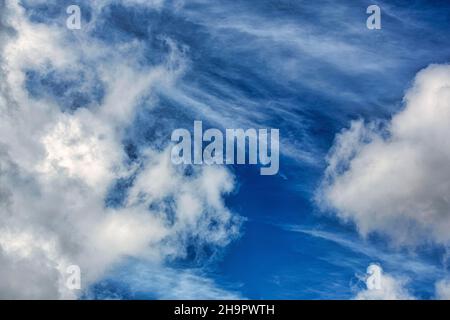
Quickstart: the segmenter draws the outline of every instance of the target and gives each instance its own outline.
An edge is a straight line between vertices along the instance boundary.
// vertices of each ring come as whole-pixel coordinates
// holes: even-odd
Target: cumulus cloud
[[[319,204],[334,211],[341,220],[354,222],[361,234],[365,236],[372,232],[378,232],[389,236],[393,243],[399,245],[417,245],[429,242],[445,245],[450,244],[450,165],[450,91],[450,65],[432,65],[417,74],[413,86],[406,94],[404,100],[405,108],[386,122],[374,122],[367,124],[362,121],[353,122],[350,128],[338,135],[328,158],[328,165],[323,182],[317,197]]]
[[[358,300],[410,300],[415,298],[411,295],[405,287],[407,280],[393,276],[383,272],[382,268],[377,265],[373,264],[368,267],[368,271],[375,272],[370,276],[366,278],[367,285],[370,280],[369,277],[373,277],[376,272],[379,276],[379,285],[376,287],[369,287],[369,284],[366,289],[362,290],[356,294],[355,299]]]
[[[9,27],[0,29],[1,68],[0,97],[0,298],[77,298],[77,293],[66,288],[64,275],[67,266],[74,264],[81,266],[83,289],[97,281],[126,257],[134,257],[163,264],[166,259],[185,256],[188,240],[194,238],[198,245],[224,246],[238,234],[240,219],[226,208],[222,196],[231,191],[234,185],[233,177],[223,168],[196,169],[188,175],[185,168],[170,166],[168,148],[156,149],[150,147],[135,161],[129,162],[122,143],[124,131],[132,122],[137,108],[155,89],[169,90],[183,73],[186,60],[182,48],[168,38],[170,52],[160,65],[144,66],[135,61],[142,48],[139,43],[133,42],[116,46],[98,42],[87,33],[78,33],[77,45],[73,45],[73,35],[64,27],[31,22],[23,7],[16,1],[0,1],[0,23]],[[94,104],[67,112],[52,95],[32,96],[27,89],[26,82],[29,69],[38,73],[87,71],[96,75],[104,88],[104,97]],[[125,177],[133,177],[133,182],[123,206],[108,207],[105,200],[115,182]],[[80,86],[80,90],[89,96],[89,86]]]

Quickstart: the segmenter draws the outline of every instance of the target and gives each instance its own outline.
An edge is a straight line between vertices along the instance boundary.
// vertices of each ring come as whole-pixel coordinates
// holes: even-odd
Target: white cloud
[[[148,149],[145,157],[131,165],[127,164],[121,140],[124,130],[131,123],[137,106],[158,86],[164,90],[170,90],[182,73],[186,61],[182,50],[168,38],[171,50],[165,62],[151,68],[140,66],[135,57],[141,55],[142,47],[136,42],[116,47],[98,43],[86,33],[80,33],[77,47],[69,41],[70,31],[55,25],[47,25],[30,22],[22,7],[15,1],[7,1],[0,9],[1,23],[11,27],[0,29],[0,231],[0,298],[76,298],[77,294],[67,289],[64,284],[64,272],[67,265],[76,264],[81,267],[83,288],[98,280],[125,257],[134,257],[160,263],[170,257],[184,256],[188,237],[195,237],[199,244],[225,245],[238,234],[239,219],[225,208],[222,197],[234,187],[233,177],[223,168],[198,169],[191,177],[185,176],[182,169],[170,167],[166,159],[169,152]],[[106,87],[103,102],[88,109],[80,108],[73,112],[64,112],[52,97],[36,98],[27,92],[25,84],[27,68],[40,71],[53,70],[87,70],[98,75]],[[138,175],[123,208],[105,208],[105,197],[117,178]],[[151,204],[172,201],[174,205],[151,208]],[[80,85],[81,90],[90,90],[86,86]],[[168,216],[174,214],[174,221]]]
[[[408,291],[405,287],[407,280],[393,276],[383,272],[383,270],[377,265],[372,265],[368,268],[375,266],[380,270],[380,284],[378,288],[369,288],[362,290],[356,294],[355,299],[358,300],[409,300],[414,299],[412,295]]]
[[[439,281],[438,281],[435,286],[436,298],[442,300],[450,300],[450,279],[443,279]]]
[[[414,84],[405,97],[405,109],[393,116],[384,128],[378,123],[365,124],[361,121],[353,122],[350,129],[338,135],[328,160],[328,166],[322,186],[319,191],[317,199],[322,206],[333,209],[338,217],[346,221],[353,221],[362,235],[378,232],[388,235],[397,245],[416,245],[430,242],[446,245],[450,244],[450,183],[450,122],[450,65],[432,65],[417,74]]]

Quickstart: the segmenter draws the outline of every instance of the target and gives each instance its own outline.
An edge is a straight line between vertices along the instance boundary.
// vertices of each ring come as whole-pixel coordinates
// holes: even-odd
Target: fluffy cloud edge
[[[405,107],[388,121],[365,123],[361,120],[352,122],[350,129],[345,130],[338,135],[327,159],[328,164],[323,181],[316,194],[316,201],[322,209],[332,211],[344,222],[354,222],[360,234],[364,236],[374,232],[387,235],[393,245],[421,245],[431,243],[447,246],[450,242],[448,231],[450,226],[450,170],[446,169],[450,160],[450,144],[448,138],[450,134],[450,65],[431,65],[418,73],[412,86],[405,95]]]

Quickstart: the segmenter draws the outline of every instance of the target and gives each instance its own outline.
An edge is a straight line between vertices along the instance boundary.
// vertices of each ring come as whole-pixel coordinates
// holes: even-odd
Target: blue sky
[[[123,92],[140,86],[139,81],[146,81],[145,74],[161,67],[170,75],[170,80],[157,78],[148,89],[144,84],[138,98],[132,102],[134,110],[126,119],[115,122],[113,128],[119,128],[115,137],[125,155],[123,159],[128,171],[110,179],[102,200],[105,210],[119,210],[126,207],[141,174],[153,165],[148,149],[161,152],[170,144],[170,132],[177,128],[192,128],[194,120],[202,120],[207,128],[280,128],[280,173],[274,176],[260,176],[258,167],[246,165],[227,166],[224,170],[233,176],[233,189],[223,193],[223,209],[234,216],[221,227],[227,238],[210,243],[211,231],[177,231],[176,236],[161,240],[150,249],[162,256],[150,262],[146,255],[126,252],[104,266],[78,297],[87,299],[94,298],[154,299],[177,298],[321,299],[351,299],[366,288],[363,279],[368,264],[379,263],[392,278],[406,279],[403,289],[416,298],[435,298],[435,283],[447,277],[447,243],[443,240],[431,241],[425,238],[412,245],[397,242],[382,226],[365,234],[358,218],[334,212],[352,207],[336,204],[322,209],[317,201],[336,136],[349,128],[353,120],[388,122],[405,108],[404,94],[412,87],[417,73],[431,64],[444,65],[450,61],[450,3],[446,1],[290,1],[286,0],[236,1],[130,1],[101,1],[94,5],[89,1],[20,1],[24,11],[18,14],[29,26],[44,25],[59,31],[48,46],[62,46],[64,50],[76,52],[76,62],[68,63],[57,54],[42,62],[30,63],[24,57],[23,89],[32,101],[49,101],[58,107],[58,114],[83,118],[83,110],[101,110],[108,100],[108,89],[123,76]],[[65,30],[66,7],[71,4],[80,5],[82,14],[82,30]],[[366,29],[366,8],[372,3],[381,7],[382,27],[379,31]],[[173,211],[171,199],[166,199],[149,203],[149,210],[163,211],[168,222]],[[127,73],[113,72],[118,64],[129,65],[133,72],[130,84]],[[107,83],[104,70],[112,70],[114,81]],[[87,125],[100,126],[109,116]],[[64,245],[76,247],[66,238]],[[120,91],[114,98],[122,101]],[[56,223],[48,228],[58,230]],[[50,188],[57,189],[56,181]]]

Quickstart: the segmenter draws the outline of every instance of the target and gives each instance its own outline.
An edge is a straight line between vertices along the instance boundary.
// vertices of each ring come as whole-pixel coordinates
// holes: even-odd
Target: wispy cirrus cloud
[[[135,261],[131,263],[126,263],[118,268],[118,270],[111,272],[108,278],[104,279],[87,291],[87,298],[120,299],[127,295],[130,298],[138,299],[143,298],[179,300],[230,299],[228,300],[245,299],[243,295],[236,291],[240,286],[221,283],[220,285],[207,273],[201,269],[193,269],[187,268],[183,269],[167,267],[161,269],[161,266]],[[109,287],[114,288],[115,286],[124,287],[121,292],[105,289]]]
[[[362,255],[374,261],[380,261],[383,265],[387,265],[391,268],[404,273],[411,273],[421,277],[428,277],[432,278],[437,277],[441,277],[445,275],[445,271],[439,266],[433,264],[412,253],[404,252],[393,252],[378,248],[376,245],[368,241],[362,239],[358,239],[355,235],[341,234],[324,230],[292,225],[283,226],[286,230],[294,232],[299,232],[313,237],[318,238],[335,243],[344,248],[349,249],[354,252]],[[359,264],[353,266],[354,268],[358,268]]]

